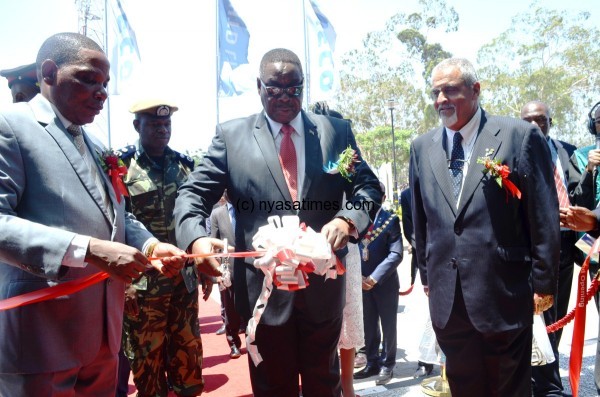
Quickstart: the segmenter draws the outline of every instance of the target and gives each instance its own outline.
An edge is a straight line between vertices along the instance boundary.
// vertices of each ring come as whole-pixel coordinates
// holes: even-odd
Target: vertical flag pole
[[[304,27],[304,39],[305,61],[305,82],[304,80],[305,92],[306,94],[304,98],[304,108],[308,111],[308,106],[310,102],[310,89],[311,85],[310,64],[310,52],[309,43],[307,39],[307,28],[308,30],[307,22],[306,9],[305,5],[307,0],[302,0],[303,19]]]
[[[216,20],[216,65],[216,90],[215,94],[216,104],[216,124],[219,125],[219,117],[220,113],[219,104],[219,98],[220,76],[220,35],[219,2],[220,0],[215,1],[216,12],[215,10]]]
[[[105,41],[105,51],[108,57],[109,48],[108,31],[108,0],[104,0],[104,7],[105,35],[104,37]],[[110,95],[108,95],[106,100],[107,104],[107,123],[108,145],[108,149],[112,148],[111,139],[111,114],[110,99]]]

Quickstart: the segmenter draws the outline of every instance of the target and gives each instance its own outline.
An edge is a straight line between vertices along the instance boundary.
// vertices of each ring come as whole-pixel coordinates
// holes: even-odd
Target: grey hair
[[[455,67],[459,69],[462,78],[464,82],[467,86],[471,86],[479,81],[474,67],[471,62],[464,58],[447,58],[442,61],[435,66],[432,71],[432,76],[437,72],[442,69],[449,67]]]

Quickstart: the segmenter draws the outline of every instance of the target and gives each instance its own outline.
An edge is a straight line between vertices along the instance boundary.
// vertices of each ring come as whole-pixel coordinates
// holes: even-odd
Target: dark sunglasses
[[[298,97],[302,94],[303,88],[303,84],[297,86],[285,87],[267,86],[263,81],[259,79],[263,88],[264,88],[268,96],[276,98],[282,96],[284,92],[291,97]]]

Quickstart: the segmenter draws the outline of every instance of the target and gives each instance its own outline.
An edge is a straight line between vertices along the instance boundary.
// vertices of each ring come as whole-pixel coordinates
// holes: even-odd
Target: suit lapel
[[[267,166],[279,190],[287,201],[291,202],[292,200],[279,160],[274,140],[264,113],[261,113],[256,124],[254,134],[257,144],[265,160]]]
[[[323,161],[319,134],[317,128],[307,116],[304,117],[305,143],[305,171],[304,182],[301,191],[300,197],[303,198],[307,197],[310,188],[313,181],[322,173]]]
[[[101,143],[96,143],[92,137],[86,133],[84,133],[85,142],[93,156],[95,164],[102,180],[105,190],[109,196],[112,207],[113,215],[112,219],[116,218],[117,208],[120,204],[117,200],[116,193],[112,187],[112,183],[109,178],[106,172],[104,171],[100,162],[100,157],[103,150],[103,147]],[[111,208],[102,210],[105,215],[110,221],[111,217],[107,213]],[[99,192],[95,189],[94,191],[100,199],[100,203],[103,203]],[[101,208],[105,207],[101,204]]]
[[[483,165],[477,163],[477,159],[485,156],[488,149],[492,149],[493,153],[490,157],[495,158],[501,144],[501,142],[496,136],[499,131],[499,128],[492,129],[492,127],[486,124],[485,114],[482,111],[482,119],[479,130],[469,162],[467,175],[463,182],[463,186],[458,209],[459,214],[474,193],[477,187],[484,177],[483,171]]]
[[[433,174],[440,188],[440,189],[452,211],[456,216],[456,199],[455,199],[448,168],[447,158],[447,154],[443,145],[443,135],[445,130],[442,126],[434,135],[432,139],[432,144],[428,153],[431,166],[433,170]]]
[[[42,95],[37,95],[28,103],[36,119],[52,137],[63,152],[67,160],[71,165],[85,188],[109,221],[110,219],[102,201],[100,194],[83,159],[70,138],[68,133],[59,120],[47,99],[45,99]],[[84,138],[89,149],[91,147],[84,133]],[[94,149],[89,150],[95,154]],[[113,193],[110,198],[113,199]]]
[[[555,139],[552,139],[557,151],[558,157],[560,160],[560,164],[562,168],[565,179],[568,180],[569,157],[567,152],[565,148],[563,146],[561,142]]]

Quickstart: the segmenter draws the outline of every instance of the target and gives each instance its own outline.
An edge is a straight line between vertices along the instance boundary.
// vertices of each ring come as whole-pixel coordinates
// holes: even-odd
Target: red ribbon
[[[122,196],[128,196],[128,192],[126,187],[123,181],[124,176],[127,174],[127,166],[116,166],[116,168],[108,168],[108,175],[111,180],[114,191],[117,198],[118,203],[121,203]]]
[[[569,363],[569,378],[573,397],[577,397],[582,364],[582,359],[584,338],[586,315],[586,294],[587,276],[591,255],[599,251],[600,245],[600,237],[594,243],[581,268],[578,279],[577,297],[575,311],[575,318],[572,338],[571,351]]]
[[[36,303],[75,293],[81,290],[106,279],[111,276],[105,272],[100,272],[89,276],[82,278],[65,282],[54,286],[45,288],[9,298],[4,300],[0,300],[0,311],[3,311]],[[215,258],[220,257],[256,257],[264,255],[264,252],[255,251],[251,252],[230,253],[226,254],[222,253],[206,254],[189,254],[181,256],[187,258],[196,258],[201,257],[206,258],[211,257]],[[148,260],[160,260],[160,258],[152,257]]]
[[[503,177],[503,184],[508,192],[510,192],[513,197],[518,197],[516,198],[521,199],[521,193],[519,189],[512,182],[506,178]],[[508,199],[508,194],[507,196],[507,201]]]
[[[108,273],[100,272],[80,279],[74,280],[66,282],[50,287],[30,292],[22,295],[16,296],[0,301],[0,311],[3,311],[59,297],[72,294],[99,282],[109,277]]]

